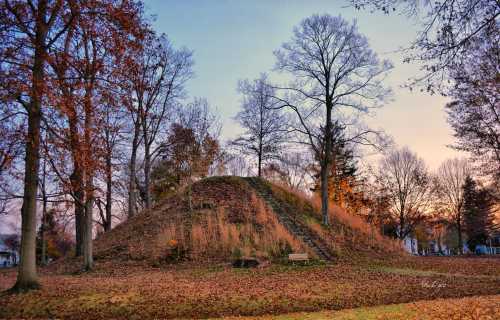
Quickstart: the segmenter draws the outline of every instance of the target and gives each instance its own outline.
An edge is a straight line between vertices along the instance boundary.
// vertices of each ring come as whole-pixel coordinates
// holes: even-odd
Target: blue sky
[[[395,93],[393,101],[377,112],[376,116],[367,121],[372,127],[384,129],[400,145],[407,145],[425,159],[431,168],[435,168],[446,158],[456,156],[456,152],[445,146],[453,142],[450,129],[446,122],[443,107],[446,102],[444,98],[410,91],[399,86],[418,71],[417,65],[401,64],[402,56],[396,50],[409,44],[414,37],[417,29],[417,22],[402,16],[359,11],[349,7],[346,0],[277,0],[273,1],[257,0],[252,1],[236,0],[145,0],[146,12],[156,17],[153,25],[158,32],[167,34],[176,47],[185,46],[194,51],[195,64],[194,69],[196,77],[188,83],[189,95],[194,96],[206,97],[212,105],[216,107],[223,122],[222,138],[232,138],[241,130],[231,118],[238,112],[240,98],[236,91],[237,80],[245,78],[255,79],[262,72],[270,72],[275,62],[273,51],[291,37],[293,28],[304,18],[316,13],[328,13],[334,15],[340,15],[349,20],[356,19],[361,33],[367,36],[373,49],[383,58],[389,58],[396,65],[388,81]]]

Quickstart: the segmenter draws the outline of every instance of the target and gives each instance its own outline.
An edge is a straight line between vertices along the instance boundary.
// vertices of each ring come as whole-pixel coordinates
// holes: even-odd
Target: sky
[[[205,97],[217,111],[223,124],[222,139],[235,138],[242,130],[233,118],[239,110],[241,98],[236,91],[238,79],[256,79],[261,72],[272,72],[275,61],[273,51],[291,38],[293,29],[303,19],[314,14],[340,15],[350,21],[356,19],[360,32],[368,37],[371,46],[382,58],[391,60],[395,67],[387,80],[394,92],[393,99],[365,121],[374,128],[383,130],[393,138],[397,145],[409,147],[425,160],[431,169],[436,169],[443,160],[462,155],[446,146],[453,143],[452,130],[446,122],[444,107],[447,101],[443,97],[402,88],[403,83],[418,72],[418,65],[402,64],[402,54],[397,50],[408,45],[415,36],[419,22],[404,16],[362,11],[349,7],[346,0],[252,0],[145,0],[146,13],[154,16],[153,26],[157,32],[166,34],[176,47],[186,47],[194,51],[194,71],[196,76],[186,86],[191,97]]]

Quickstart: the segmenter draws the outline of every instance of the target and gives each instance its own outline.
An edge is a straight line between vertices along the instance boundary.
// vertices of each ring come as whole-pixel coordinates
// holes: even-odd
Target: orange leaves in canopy
[[[178,176],[181,180],[185,178],[196,177],[204,177],[208,175],[209,167],[214,161],[220,149],[218,141],[208,134],[204,135],[201,139],[197,137],[195,130],[176,123],[172,127],[171,133],[167,140],[168,149],[167,160],[168,164],[173,168],[174,174]]]

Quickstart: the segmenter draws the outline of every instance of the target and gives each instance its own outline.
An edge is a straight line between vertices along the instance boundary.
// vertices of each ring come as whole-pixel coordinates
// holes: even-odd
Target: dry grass
[[[181,193],[170,197],[151,210],[142,213],[96,240],[96,259],[146,260],[155,265],[163,262],[180,260],[211,261],[227,261],[237,256],[254,256],[259,258],[273,260],[281,257],[290,252],[307,252],[309,248],[291,234],[279,222],[275,214],[254,192],[243,179],[231,177],[217,177],[203,180],[194,184],[192,192],[192,208],[189,207],[187,197]]]
[[[181,192],[162,201],[155,207],[138,215],[119,225],[113,231],[100,235],[95,242],[95,260],[116,261],[142,261],[155,266],[165,263],[186,260],[205,262],[216,262],[229,261],[238,256],[253,256],[268,260],[280,259],[291,252],[306,252],[315,257],[312,250],[288,231],[278,220],[274,212],[244,179],[236,177],[215,177],[199,181],[192,186],[192,206],[190,208],[186,194]],[[380,235],[360,218],[350,215],[338,208],[332,207],[330,214],[333,222],[332,227],[326,229],[321,223],[317,200],[311,199],[305,195],[270,184],[275,196],[287,204],[289,212],[302,220],[330,246],[332,252],[341,253],[347,260],[359,255],[371,256],[378,255],[385,257],[389,254],[402,255],[399,244]],[[78,268],[78,264],[67,258],[65,262],[55,267],[65,269]]]
[[[360,217],[349,213],[345,210],[331,203],[329,206],[329,216],[332,226],[331,228],[324,228],[321,223],[322,219],[320,214],[321,210],[321,199],[317,196],[311,196],[296,190],[289,189],[285,186],[271,185],[274,193],[285,202],[290,204],[310,218],[305,220],[310,228],[319,234],[337,251],[364,251],[368,253],[371,251],[382,253],[389,253],[399,255],[405,254],[400,241],[384,236],[375,228]]]
[[[252,256],[264,259],[271,259],[279,257],[282,253],[283,247],[290,247],[291,251],[301,252],[305,251],[305,246],[288,232],[277,220],[274,214],[263,204],[261,199],[253,196],[248,206],[256,209],[254,215],[249,211],[244,213],[242,222],[236,224],[229,221],[229,216],[224,206],[213,210],[206,210],[196,213],[197,217],[190,227],[190,231],[186,233],[170,231],[171,227],[161,242],[166,243],[174,240],[189,251],[190,259],[195,260],[215,258],[226,259],[236,255],[247,256]]]

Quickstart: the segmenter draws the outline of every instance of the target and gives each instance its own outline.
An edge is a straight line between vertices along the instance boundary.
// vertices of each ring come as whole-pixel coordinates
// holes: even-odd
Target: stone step
[[[253,178],[246,178],[250,185],[256,192],[276,213],[280,222],[294,235],[302,239],[302,241],[314,250],[319,257],[328,260],[332,260],[332,257],[329,253],[326,246],[320,242],[322,240],[317,237],[313,237],[310,230],[303,226],[292,217],[289,211],[285,210],[279,200],[275,199],[271,191],[267,190],[267,187],[260,182]]]

